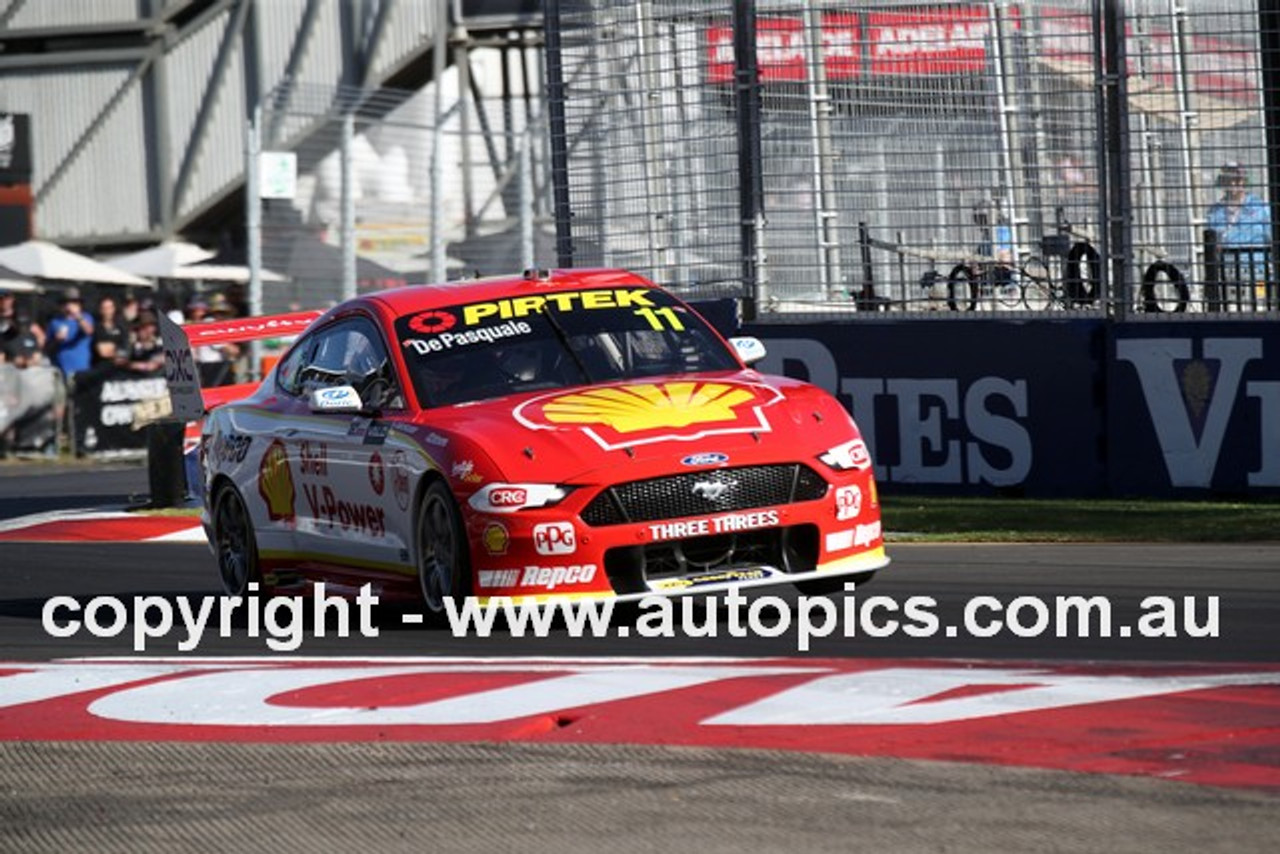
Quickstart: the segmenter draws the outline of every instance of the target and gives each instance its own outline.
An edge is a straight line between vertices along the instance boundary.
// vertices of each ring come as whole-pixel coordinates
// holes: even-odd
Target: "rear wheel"
[[[426,488],[419,510],[416,537],[418,574],[422,596],[428,609],[437,613],[443,610],[445,597],[467,597],[470,587],[469,564],[469,552],[460,513],[448,487],[440,481],[436,481]]]
[[[232,486],[226,485],[218,492],[214,502],[213,521],[213,532],[217,564],[224,592],[231,596],[243,596],[250,582],[260,582],[260,568],[258,562],[258,552],[252,522],[244,502],[238,491]]]

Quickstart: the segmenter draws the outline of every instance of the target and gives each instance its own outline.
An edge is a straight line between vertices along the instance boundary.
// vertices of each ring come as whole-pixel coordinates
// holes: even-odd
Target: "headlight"
[[[572,488],[554,484],[520,483],[515,484],[501,483],[495,483],[487,485],[472,495],[468,502],[471,507],[478,511],[492,513],[509,513],[524,509],[553,506],[561,501],[571,492]]]
[[[820,460],[831,468],[839,471],[854,470],[863,470],[871,466],[871,458],[863,439],[854,439],[832,448],[819,456]]]

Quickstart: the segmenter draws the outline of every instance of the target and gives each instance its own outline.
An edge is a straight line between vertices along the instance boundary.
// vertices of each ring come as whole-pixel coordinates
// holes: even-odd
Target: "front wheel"
[[[213,536],[217,563],[224,593],[230,596],[241,596],[245,593],[249,583],[260,581],[260,568],[258,562],[258,552],[252,522],[244,502],[238,491],[232,486],[226,485],[216,495],[213,514]]]
[[[435,481],[426,489],[419,509],[416,536],[418,574],[422,596],[427,607],[436,614],[443,610],[445,597],[461,598],[468,595],[470,586],[469,563],[469,551],[460,513],[449,489],[443,482]]]

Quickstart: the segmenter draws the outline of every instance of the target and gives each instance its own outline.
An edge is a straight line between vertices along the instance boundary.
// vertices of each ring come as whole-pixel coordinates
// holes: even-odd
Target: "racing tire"
[[[1176,266],[1164,261],[1158,261],[1151,264],[1144,273],[1140,291],[1143,313],[1182,313],[1186,311],[1190,300],[1190,291],[1185,279]]]
[[[261,582],[261,571],[258,558],[258,550],[252,522],[243,499],[235,487],[228,484],[218,491],[214,500],[212,519],[214,551],[224,594],[231,596],[243,596],[251,582]]]
[[[849,575],[841,575],[829,578],[820,578],[794,583],[799,592],[807,596],[824,596],[843,595],[845,591],[845,585],[851,583],[860,586],[872,580],[876,573],[871,571]]]
[[[947,279],[947,304],[952,311],[974,311],[977,307],[979,292],[979,282],[971,268],[964,264],[958,264],[951,271]]]
[[[421,595],[426,606],[432,613],[439,614],[444,610],[444,600],[449,597],[464,598],[470,593],[469,550],[460,512],[448,487],[443,482],[436,480],[427,487],[420,502],[415,530],[416,559]]]

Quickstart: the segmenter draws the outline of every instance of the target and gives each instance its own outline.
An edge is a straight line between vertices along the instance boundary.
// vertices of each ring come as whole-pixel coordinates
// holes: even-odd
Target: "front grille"
[[[673,519],[820,499],[827,494],[827,482],[806,464],[784,464],[708,470],[618,484],[604,490],[589,503],[581,515],[584,522],[592,527]]]

